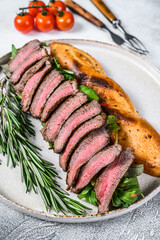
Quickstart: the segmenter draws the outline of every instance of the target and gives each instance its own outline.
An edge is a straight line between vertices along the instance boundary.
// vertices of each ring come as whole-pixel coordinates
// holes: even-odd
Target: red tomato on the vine
[[[28,13],[21,13],[19,14],[15,17],[14,22],[15,28],[19,31],[23,33],[27,33],[31,31],[33,29],[34,25],[34,19],[32,15]]]
[[[74,17],[72,13],[68,11],[62,11],[64,12],[60,12],[59,15],[56,16],[56,24],[58,29],[64,31],[70,30],[73,27],[74,23]]]
[[[49,7],[48,9],[51,13],[55,15],[58,11],[62,11],[66,10],[66,6],[62,1],[56,0],[58,1],[50,0]]]
[[[33,15],[33,17],[37,17],[36,16],[40,11],[41,13],[43,9],[46,10],[46,8],[44,8],[42,9],[41,7],[37,8],[29,8],[28,10],[31,15]],[[37,6],[35,7],[41,6],[45,6],[45,3],[42,1],[36,0],[34,0],[30,2],[28,6],[28,7]]]
[[[55,26],[55,21],[54,17],[50,12],[46,11],[45,11],[41,13],[39,13],[37,14],[36,19],[36,25],[38,30],[44,32],[48,32],[52,30]]]

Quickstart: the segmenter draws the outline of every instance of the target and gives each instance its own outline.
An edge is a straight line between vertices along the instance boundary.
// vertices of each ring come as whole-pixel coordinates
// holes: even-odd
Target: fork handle
[[[117,19],[113,13],[111,11],[102,0],[91,0],[91,1],[101,12],[108,20],[112,23],[117,20]]]
[[[93,15],[79,5],[73,1],[71,0],[65,0],[64,2],[66,5],[68,7],[75,12],[79,14],[86,19],[95,25],[99,27],[104,27],[104,26],[103,22],[102,22]]]

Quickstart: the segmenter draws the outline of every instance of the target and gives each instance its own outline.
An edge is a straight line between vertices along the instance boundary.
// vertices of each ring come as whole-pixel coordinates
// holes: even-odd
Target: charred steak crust
[[[77,193],[87,185],[88,185],[94,176],[101,171],[101,169],[105,167],[115,160],[119,155],[121,153],[122,149],[121,145],[117,144],[115,144],[104,149],[93,156],[82,168],[78,177],[78,180],[75,186],[72,190],[72,192]]]
[[[9,71],[10,73],[14,72],[14,71],[19,63],[23,62],[25,58],[29,56],[32,52],[37,50],[40,49],[42,44],[41,43],[39,40],[35,39],[36,40],[33,40],[27,43],[21,48],[18,51],[12,60],[8,63],[9,67]]]
[[[43,66],[46,60],[50,60],[50,58],[48,57],[43,57],[43,58],[27,70],[22,76],[18,84],[16,84],[14,88],[17,94],[21,94],[23,91],[26,84],[31,77]]]
[[[39,87],[35,95],[31,106],[30,111],[33,117],[39,118],[41,115],[46,102],[57,86],[64,80],[64,76],[58,71],[56,70],[52,70],[49,74],[42,82]]]
[[[79,92],[75,94],[75,95],[70,97],[60,105],[57,109],[51,116],[50,118],[46,123],[41,131],[42,134],[45,141],[46,140],[48,142],[53,143],[60,129],[64,123],[72,113],[86,102],[88,101],[88,96],[81,92]]]
[[[71,158],[69,165],[69,169],[67,173],[67,176],[66,181],[69,187],[72,187],[74,184],[76,180],[80,169],[84,164],[88,162],[91,157],[101,150],[108,144],[109,140],[109,135],[108,130],[104,127],[98,130],[95,130],[90,133],[83,139],[75,150]]]
[[[63,149],[68,139],[74,130],[81,124],[91,118],[101,113],[102,111],[100,104],[95,100],[94,100],[89,103],[83,106],[72,114],[67,120],[61,129],[57,137],[54,142],[54,150],[56,153],[60,153]]]
[[[22,105],[23,105],[22,109],[25,113],[26,112],[28,111],[32,101],[34,94],[40,83],[46,75],[51,69],[52,65],[51,65],[50,61],[46,61],[45,64],[45,66],[30,78],[26,85],[22,94]]]
[[[71,95],[74,95],[77,91],[78,93],[78,85],[76,80],[68,80],[61,84],[51,95],[47,101],[44,107],[43,111],[41,115],[41,121],[44,122],[48,119],[50,115],[63,100]]]
[[[96,195],[96,197],[100,203],[98,211],[101,213],[104,213],[108,211],[109,209],[109,205],[112,198],[112,196],[120,181],[132,163],[134,159],[134,153],[133,149],[129,148],[128,148],[124,150],[123,150],[120,156],[113,162],[103,170],[103,171],[98,178],[97,178],[95,187],[94,187]]]
[[[77,129],[76,130],[69,139],[66,146],[64,150],[59,156],[59,164],[61,168],[65,171],[67,170],[67,167],[69,160],[71,154],[80,140],[84,137],[90,132],[96,129],[98,129],[105,125],[106,114],[105,113],[101,113],[101,115],[99,115],[89,120],[84,123]]]
[[[25,60],[18,65],[15,70],[12,74],[10,78],[11,83],[15,85],[20,79],[24,72],[27,70],[38,61],[43,57],[48,55],[47,51],[43,48],[40,49],[36,51],[35,51],[26,58],[25,59]]]

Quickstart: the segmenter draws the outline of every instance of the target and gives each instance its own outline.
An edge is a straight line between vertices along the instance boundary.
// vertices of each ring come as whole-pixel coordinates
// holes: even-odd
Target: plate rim
[[[89,214],[81,216],[69,216],[61,215],[53,214],[55,213],[50,214],[43,211],[34,210],[30,208],[28,208],[9,199],[7,197],[0,193],[0,199],[10,207],[22,213],[24,213],[30,216],[35,217],[40,219],[54,222],[73,223],[81,223],[90,222],[101,221],[109,219],[123,215],[138,208],[147,202],[160,192],[160,186],[158,186],[150,193],[143,199],[141,199],[126,209],[125,208],[121,208],[114,210],[107,212],[109,213],[102,214],[98,213],[89,215]],[[130,54],[138,58],[146,64],[150,66],[159,76],[160,78],[160,70],[151,63],[146,59],[136,53],[133,52],[129,50],[116,45],[99,41],[83,39],[67,39],[62,38],[64,39],[58,39],[46,40],[42,41],[48,43],[59,41],[57,42],[63,41],[63,42],[67,41],[86,42],[91,42],[97,44],[108,46],[112,48],[118,49],[123,52],[124,52],[130,56]],[[1,63],[2,62],[9,56],[11,52],[9,52],[0,58]]]

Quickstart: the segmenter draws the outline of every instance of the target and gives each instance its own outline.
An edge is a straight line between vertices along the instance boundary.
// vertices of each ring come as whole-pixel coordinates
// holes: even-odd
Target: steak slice
[[[67,176],[66,181],[70,188],[71,187],[74,185],[74,184],[76,180],[80,169],[85,163],[89,161],[89,159],[102,149],[108,144],[109,140],[109,134],[105,127],[102,128],[98,130],[95,130],[90,133],[83,139],[75,150],[71,158],[70,164],[69,165],[69,169],[67,173]]]
[[[51,69],[52,65],[51,65],[50,61],[46,61],[44,67],[42,68],[29,79],[26,85],[22,94],[22,106],[23,104],[22,110],[25,112],[27,112],[29,108],[33,98],[33,96],[40,83],[45,76]]]
[[[35,95],[31,106],[30,111],[33,117],[39,118],[41,115],[45,104],[47,100],[58,85],[64,80],[64,76],[58,71],[56,70],[52,70],[50,73],[43,81],[40,85]]]
[[[43,57],[43,58],[27,70],[22,76],[19,82],[19,83],[16,84],[14,88],[17,94],[21,94],[22,93],[27,82],[44,64],[46,60],[49,60],[49,57]]]
[[[96,197],[100,203],[99,207],[99,211],[100,213],[104,213],[108,211],[109,209],[109,205],[112,198],[112,196],[118,185],[121,179],[128,169],[132,163],[134,159],[134,151],[130,148],[126,148],[128,149],[123,150],[119,158],[118,158],[108,166],[104,169],[100,176],[97,178],[95,188]]]
[[[67,167],[70,156],[76,146],[81,139],[86,135],[93,130],[97,129],[105,125],[106,114],[102,113],[102,114],[97,116],[92,119],[89,120],[84,123],[75,131],[74,132],[67,143],[67,144],[63,152],[60,154],[59,159],[59,164],[61,168],[65,171],[67,170]]]
[[[23,73],[30,68],[30,67],[44,56],[47,56],[48,55],[46,50],[43,48],[41,49],[40,49],[36,51],[35,51],[26,58],[25,59],[25,60],[18,65],[17,66],[15,70],[11,76],[10,79],[11,83],[15,85],[20,79]]]
[[[91,118],[101,113],[102,110],[100,104],[95,100],[94,100],[89,103],[83,106],[72,114],[65,123],[61,129],[57,137],[54,142],[54,152],[59,153],[62,151],[68,139],[74,130],[81,124]]]
[[[50,115],[61,102],[66,98],[71,95],[73,95],[78,91],[78,87],[77,82],[76,80],[68,80],[70,81],[66,81],[59,86],[52,94],[47,101],[44,107],[41,117],[41,121],[44,122],[47,120]]]
[[[41,48],[41,42],[39,40],[35,39],[36,40],[33,40],[27,43],[21,48],[19,50],[14,57],[9,63],[9,71],[10,73],[14,72],[14,71],[19,64],[23,62],[25,58],[26,58],[33,52]]]
[[[117,144],[108,147],[99,152],[90,159],[82,168],[79,175],[78,180],[75,186],[72,190],[75,193],[77,193],[87,185],[89,184],[92,179],[100,170],[108,165],[112,162],[118,157],[122,150],[122,149],[121,145]]]
[[[87,101],[88,99],[87,95],[81,92],[79,92],[74,95],[75,96],[70,97],[58,107],[58,109],[54,112],[50,118],[46,123],[41,131],[44,139],[45,140],[48,142],[53,143],[60,129],[64,123],[67,119],[72,113],[74,111]]]

